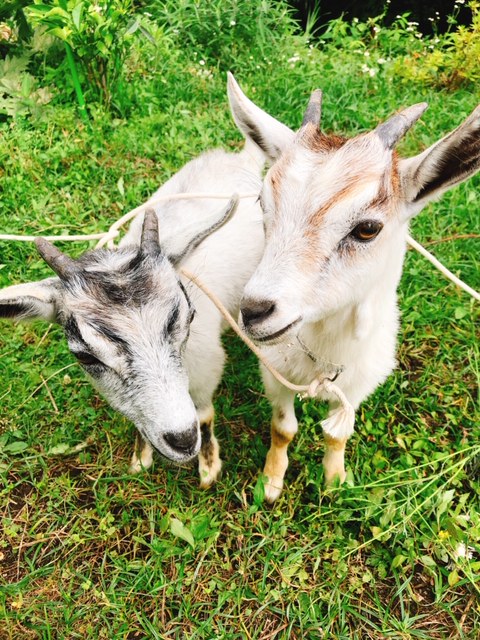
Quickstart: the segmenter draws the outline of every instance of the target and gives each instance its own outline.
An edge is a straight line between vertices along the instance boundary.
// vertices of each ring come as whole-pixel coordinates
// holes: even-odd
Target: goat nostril
[[[197,428],[195,424],[195,428],[186,431],[178,432],[168,432],[164,435],[164,439],[171,448],[179,452],[188,454],[193,451],[198,440]]]
[[[270,300],[265,300],[247,299],[242,302],[241,311],[243,322],[246,327],[262,321],[269,317],[274,311],[276,306],[275,303]]]

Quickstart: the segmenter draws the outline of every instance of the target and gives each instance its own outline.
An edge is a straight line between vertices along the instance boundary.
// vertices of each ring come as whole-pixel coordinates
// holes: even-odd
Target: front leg
[[[219,446],[214,434],[214,407],[211,405],[205,409],[197,411],[199,417],[201,433],[201,448],[198,457],[198,462],[201,488],[207,488],[217,481],[222,467],[222,463],[219,454]]]
[[[271,445],[267,455],[263,474],[268,478],[265,485],[265,498],[267,502],[272,503],[280,496],[283,488],[284,476],[288,466],[288,456],[287,452],[288,446],[298,430],[298,424],[294,410],[294,393],[279,385],[271,379],[267,383],[267,377],[264,373],[264,381],[268,396],[272,403],[273,412],[271,424]]]
[[[344,460],[345,452],[346,439],[335,439],[324,432],[325,452],[323,462],[326,486],[334,484],[337,478],[342,483],[345,481],[346,475]]]
[[[153,462],[153,448],[149,442],[143,439],[139,432],[137,432],[134,450],[129,467],[129,473],[136,474],[142,471],[150,468]]]
[[[345,481],[346,475],[344,459],[345,455],[345,446],[348,439],[353,433],[354,428],[355,414],[352,404],[343,406],[337,401],[329,401],[329,412],[327,418],[321,422],[323,428],[325,445],[325,454],[323,460],[325,479],[327,485],[333,484],[337,479],[342,483]]]

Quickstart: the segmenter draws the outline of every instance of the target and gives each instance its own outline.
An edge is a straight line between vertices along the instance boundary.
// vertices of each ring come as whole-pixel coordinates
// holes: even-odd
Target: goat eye
[[[86,352],[76,352],[78,353],[74,353],[75,357],[76,357],[80,364],[88,366],[91,365],[102,365],[103,367],[103,363],[94,356]]]
[[[367,242],[374,239],[379,233],[383,227],[383,224],[379,222],[371,220],[369,222],[368,220],[360,223],[351,231],[350,235],[360,242]]]

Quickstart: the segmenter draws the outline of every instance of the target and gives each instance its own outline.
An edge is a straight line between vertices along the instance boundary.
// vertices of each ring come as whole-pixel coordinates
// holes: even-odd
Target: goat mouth
[[[154,448],[163,462],[166,466],[170,467],[190,469],[194,464],[198,457],[198,454],[191,456],[181,460],[172,458],[168,456],[163,452],[156,448]]]
[[[278,341],[285,334],[302,320],[301,316],[281,329],[273,333],[266,336],[258,337],[254,337],[255,342],[260,343],[274,343]]]

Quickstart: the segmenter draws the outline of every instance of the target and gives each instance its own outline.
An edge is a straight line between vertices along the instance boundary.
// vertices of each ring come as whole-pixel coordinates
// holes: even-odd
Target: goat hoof
[[[129,468],[128,469],[128,473],[134,475],[146,470],[150,468],[153,464],[153,460],[152,449],[149,447],[145,447],[139,457],[135,452],[132,456]]]
[[[334,488],[341,485],[345,482],[346,478],[346,473],[343,468],[331,473],[325,475],[325,483],[326,487],[330,488]]]
[[[132,475],[135,475],[141,472],[144,468],[139,458],[135,459],[137,460],[133,460],[130,464],[128,469],[128,473]]]
[[[283,479],[279,476],[273,476],[268,478],[264,486],[265,496],[265,501],[272,504],[279,498],[282,492],[283,488]]]
[[[199,466],[200,484],[200,489],[207,489],[217,482],[221,472],[222,466],[222,462],[219,458],[209,466]]]

